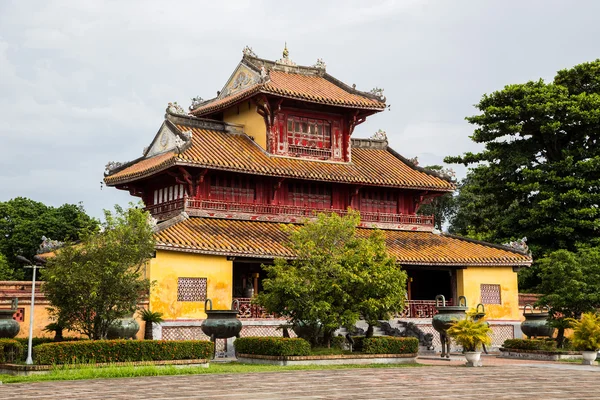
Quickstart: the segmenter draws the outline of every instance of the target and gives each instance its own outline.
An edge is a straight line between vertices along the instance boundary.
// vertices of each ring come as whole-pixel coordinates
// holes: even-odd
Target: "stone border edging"
[[[362,364],[393,364],[416,363],[417,353],[412,353],[408,354],[353,354],[323,355],[301,356],[276,356],[245,354],[237,354],[237,359],[239,362],[253,364],[264,364],[285,366],[292,365],[317,365]]]
[[[500,358],[519,359],[539,360],[548,361],[557,361],[563,359],[582,359],[581,353],[572,351],[557,351],[539,350],[519,349],[499,348],[501,353]]]

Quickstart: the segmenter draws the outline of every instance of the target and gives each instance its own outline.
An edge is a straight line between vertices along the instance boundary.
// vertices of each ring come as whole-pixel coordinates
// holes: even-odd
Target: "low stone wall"
[[[417,354],[363,354],[341,355],[326,355],[304,356],[274,356],[256,355],[238,354],[237,359],[240,362],[252,364],[263,364],[284,366],[303,365],[357,365],[380,364],[403,364],[416,363]]]
[[[533,350],[511,349],[500,348],[501,353],[500,358],[519,359],[533,360],[550,361],[555,361],[571,359],[582,359],[582,355],[578,352],[563,352],[553,351]]]
[[[155,339],[174,340],[208,340],[209,338],[202,332],[201,327],[202,320],[168,320],[159,325],[155,323],[153,333]],[[268,336],[283,337],[283,331],[277,327],[285,323],[284,319],[241,319],[243,327],[240,336],[244,337],[251,336]],[[520,328],[520,321],[489,320],[492,331],[492,344],[487,350],[494,352],[498,351],[506,339],[523,338]],[[391,327],[404,330],[398,321],[414,323],[423,333],[432,333],[434,352],[441,352],[441,345],[439,333],[433,328],[431,319],[414,319],[393,319],[388,321]],[[217,352],[227,352],[229,356],[233,354],[233,338],[228,340],[227,347],[221,339],[217,344]],[[366,331],[368,325],[363,321],[359,321],[355,326]],[[376,328],[374,334],[379,335],[386,334],[380,329]],[[291,337],[295,337],[294,333],[290,328],[289,332]],[[339,330],[338,334],[345,334],[345,330]],[[454,352],[462,349],[452,347]]]

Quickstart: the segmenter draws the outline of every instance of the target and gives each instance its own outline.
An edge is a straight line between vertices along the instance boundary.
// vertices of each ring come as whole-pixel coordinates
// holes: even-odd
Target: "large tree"
[[[85,229],[94,229],[97,225],[97,221],[87,215],[81,204],[65,204],[59,207],[52,207],[26,198],[18,197],[5,202],[0,202],[0,252],[6,256],[9,268],[16,272],[12,275],[16,278],[22,277],[22,263],[17,260],[16,256],[21,255],[31,260],[36,253],[42,241],[42,236],[60,241],[73,240],[79,239],[79,233]]]
[[[446,193],[442,195],[434,198],[429,203],[421,205],[418,210],[418,215],[434,215],[434,224],[435,228],[441,231],[446,223],[451,219],[455,212],[455,199],[453,193]],[[430,165],[423,168],[443,176],[454,178],[455,173],[452,169],[444,167],[440,165]]]
[[[357,212],[350,212],[348,216],[318,214],[317,219],[300,227],[284,227],[290,234],[289,246],[298,257],[292,260],[276,259],[273,266],[263,266],[269,276],[263,281],[264,291],[258,295],[257,302],[271,312],[287,317],[293,325],[313,328],[311,341],[316,344],[318,335],[323,335],[325,345],[329,345],[333,332],[341,326],[352,328],[361,315],[371,324],[382,318],[386,318],[392,313],[402,310],[406,293],[406,275],[387,253],[383,236],[377,230],[367,237],[359,237],[356,228],[360,218]]]
[[[583,247],[574,252],[560,250],[553,252],[539,261],[541,283],[538,289],[543,294],[537,303],[541,306],[545,305],[549,306],[553,324],[558,328],[558,340],[561,345],[564,334],[564,329],[569,326],[567,318],[579,319],[582,313],[596,311],[600,306],[600,247]]]
[[[56,258],[50,259],[42,276],[45,281],[44,291],[51,305],[51,314],[67,328],[83,333],[93,339],[105,338],[109,327],[115,320],[134,312],[143,296],[147,295],[149,288],[149,282],[145,277],[145,265],[154,252],[154,239],[148,213],[136,208],[124,209],[115,205],[115,212],[105,211],[105,220],[100,231],[88,231],[82,234],[82,242],[65,246],[57,251]]]
[[[486,147],[479,153],[469,153],[456,157],[447,157],[445,161],[474,167],[461,187],[458,202],[459,208],[453,224],[455,232],[477,236],[499,243],[526,236],[535,257],[541,257],[557,249],[575,250],[578,245],[593,242],[598,237],[600,223],[600,59],[558,72],[553,82],[547,83],[541,80],[507,86],[502,90],[484,96],[476,106],[481,113],[466,119],[477,127],[470,138]],[[468,201],[461,201],[462,195],[476,201],[477,207]]]

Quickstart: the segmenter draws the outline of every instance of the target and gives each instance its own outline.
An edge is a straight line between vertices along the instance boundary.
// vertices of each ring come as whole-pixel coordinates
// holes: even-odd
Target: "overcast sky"
[[[386,131],[392,147],[407,157],[418,156],[421,165],[440,163],[444,156],[478,149],[469,139],[472,128],[463,118],[476,112],[473,106],[482,95],[511,84],[540,78],[551,79],[557,70],[600,57],[600,1],[480,1],[363,1],[188,1],[50,1],[0,0],[0,202],[21,195],[51,205],[82,202],[89,214],[99,217],[102,209],[132,199],[128,193],[111,188],[99,189],[107,161],[126,161],[139,157],[160,126],[167,103],[175,100],[187,107],[191,97],[213,98],[241,59],[243,47],[249,45],[261,58],[279,59],[286,40],[292,61],[309,66],[322,57],[331,75],[364,91],[381,86],[392,109],[373,116],[355,130],[355,137],[368,137],[380,128]],[[464,169],[456,167],[459,177],[464,176]]]

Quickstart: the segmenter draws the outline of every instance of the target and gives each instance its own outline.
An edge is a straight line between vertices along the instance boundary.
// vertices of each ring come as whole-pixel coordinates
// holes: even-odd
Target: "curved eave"
[[[211,250],[188,246],[160,242],[155,245],[157,250],[173,251],[180,252],[198,254],[212,255],[232,257],[242,257],[262,259],[272,259],[277,258],[292,259],[296,258],[291,253],[285,254],[276,254],[248,252],[221,250]],[[397,260],[397,264],[411,266],[429,266],[434,267],[438,266],[449,267],[530,267],[533,261],[514,260],[516,261],[498,261],[490,260],[489,262],[484,260],[474,261],[439,262],[433,261]]]

